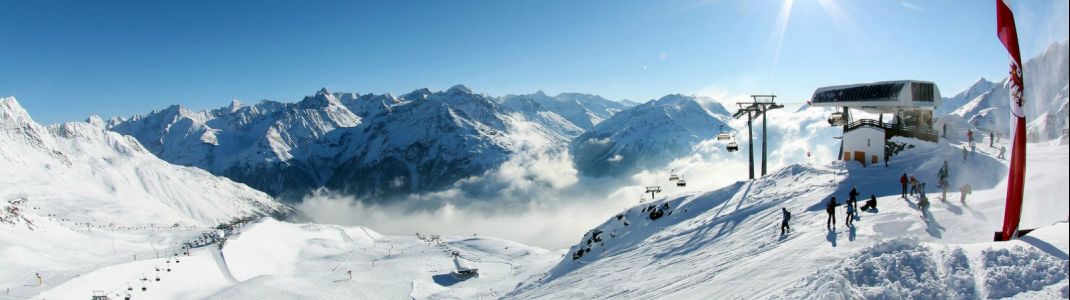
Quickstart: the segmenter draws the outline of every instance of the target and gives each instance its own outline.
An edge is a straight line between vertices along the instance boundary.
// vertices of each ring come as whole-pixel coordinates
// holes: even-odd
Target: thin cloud
[[[909,9],[915,10],[920,12],[924,12],[928,11],[925,8],[915,4],[904,1],[900,1],[899,3],[903,6]]]

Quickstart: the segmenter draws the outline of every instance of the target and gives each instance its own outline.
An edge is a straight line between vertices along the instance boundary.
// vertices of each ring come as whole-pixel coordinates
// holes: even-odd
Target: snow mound
[[[1065,290],[1070,264],[1065,258],[1059,258],[1021,242],[1006,244],[984,244],[968,246],[945,245],[921,243],[914,239],[893,239],[880,242],[805,278],[774,299],[1000,299],[1013,297],[1046,295],[1053,298],[1066,298]],[[1064,223],[1057,227],[1065,236],[1067,227]]]

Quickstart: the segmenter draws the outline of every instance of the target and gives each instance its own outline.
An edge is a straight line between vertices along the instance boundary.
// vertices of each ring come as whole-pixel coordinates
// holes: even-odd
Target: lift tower
[[[755,102],[739,102],[740,109],[733,117],[738,119],[746,115],[748,119],[748,131],[750,166],[750,180],[756,179],[755,178],[753,139],[753,122],[754,118],[763,117],[763,131],[762,140],[763,144],[762,155],[762,176],[767,175],[767,112],[771,110],[780,109],[785,107],[775,103],[776,95],[751,95]]]

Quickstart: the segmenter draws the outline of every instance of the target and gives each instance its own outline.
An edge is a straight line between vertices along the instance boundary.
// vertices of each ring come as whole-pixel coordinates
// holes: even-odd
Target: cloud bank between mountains
[[[583,177],[575,168],[570,154],[566,151],[520,155],[484,175],[461,180],[445,191],[411,196],[385,205],[324,190],[317,191],[297,207],[317,222],[350,226],[363,226],[388,235],[438,234],[452,236],[485,236],[502,238],[549,249],[563,249],[578,243],[584,234],[615,215],[639,204],[642,199],[649,201],[649,194],[643,194],[647,186],[661,186],[664,192],[657,197],[712,191],[746,179],[748,174],[745,120],[739,120],[730,125],[739,129],[741,152],[729,153],[724,148],[726,142],[710,140],[695,146],[693,154],[678,159],[661,168],[618,179]],[[769,172],[796,163],[827,163],[834,160],[839,145],[833,137],[840,132],[826,123],[827,112],[822,109],[811,109],[800,112],[777,112],[770,114],[768,127],[770,145]],[[667,181],[672,169],[685,178],[689,186],[680,188]],[[756,172],[760,174],[761,144],[756,144]],[[756,134],[760,133],[760,123],[755,123]],[[807,160],[806,152],[811,152],[814,158]]]

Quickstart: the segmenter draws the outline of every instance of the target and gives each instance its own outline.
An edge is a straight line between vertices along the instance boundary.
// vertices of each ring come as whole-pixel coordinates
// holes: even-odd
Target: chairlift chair
[[[682,177],[677,183],[677,186],[680,187],[685,187],[687,186],[686,179],[685,181]]]
[[[737,142],[731,142],[726,146],[726,150],[730,152],[735,152],[739,150],[739,147]]]
[[[846,116],[844,113],[840,112],[834,112],[836,113],[832,113],[828,119],[829,124],[832,126],[842,126],[847,125],[847,121]]]
[[[723,130],[724,125],[721,125],[720,128],[720,132],[717,137],[718,140],[721,141],[726,141],[731,139],[731,135],[727,132]]]
[[[674,171],[671,171],[671,174],[669,178],[669,181],[676,181],[680,180],[680,176],[679,176],[675,174],[674,175]]]

